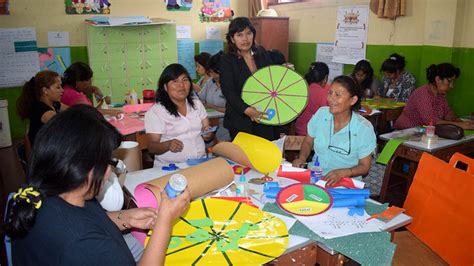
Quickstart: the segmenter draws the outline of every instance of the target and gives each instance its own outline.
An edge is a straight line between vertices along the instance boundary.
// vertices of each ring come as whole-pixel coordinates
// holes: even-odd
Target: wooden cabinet
[[[257,17],[253,18],[250,18],[257,32],[256,36],[256,40],[257,44],[262,46],[266,49],[276,49],[280,51],[284,54],[286,59],[288,60],[288,53],[289,31],[289,17]]]

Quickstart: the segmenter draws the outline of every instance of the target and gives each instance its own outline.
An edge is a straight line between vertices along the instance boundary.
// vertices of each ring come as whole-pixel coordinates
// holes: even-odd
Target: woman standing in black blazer
[[[232,20],[230,24],[226,38],[228,43],[228,53],[222,58],[221,67],[221,89],[227,101],[224,119],[224,126],[229,130],[232,140],[236,136],[238,132],[245,132],[259,136],[271,140],[278,139],[283,130],[279,127],[260,124],[259,122],[263,117],[265,113],[259,111],[245,103],[241,97],[243,87],[246,80],[257,70],[272,64],[269,54],[263,47],[257,47],[255,43],[256,30],[248,18],[244,17],[239,17]]]

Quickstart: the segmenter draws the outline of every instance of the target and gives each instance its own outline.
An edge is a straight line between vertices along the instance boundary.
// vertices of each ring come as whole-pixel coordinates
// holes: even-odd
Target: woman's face
[[[329,107],[329,111],[333,114],[338,114],[346,112],[351,112],[352,105],[356,103],[358,99],[357,96],[351,96],[348,90],[339,83],[335,81],[331,86],[329,90],[327,99]]]
[[[60,102],[63,93],[63,89],[61,85],[61,79],[58,77],[57,77],[55,82],[49,87],[45,87],[43,90],[45,96],[50,100],[54,102]]]
[[[360,70],[355,73],[355,78],[356,80],[359,84],[366,80],[367,76],[367,73],[363,72],[365,71]]]
[[[439,95],[446,95],[450,89],[451,90],[454,86],[454,82],[456,78],[455,76],[448,78],[441,78],[437,76],[435,79],[436,83],[436,88],[438,92]]]
[[[197,73],[201,76],[204,76],[206,74],[206,70],[202,65],[197,62],[196,63],[196,69]]]
[[[395,72],[389,72],[385,71],[384,73],[384,77],[392,81],[396,81],[399,77],[400,76],[400,72],[399,71]]]
[[[243,31],[235,33],[231,38],[232,42],[236,45],[237,49],[244,52],[249,51],[252,47],[253,42],[254,38],[253,32],[248,28],[245,28]]]
[[[219,83],[220,81],[220,74],[212,70],[210,71],[210,75],[215,82]]]
[[[166,90],[169,96],[172,101],[181,101],[186,99],[189,94],[191,85],[191,83],[187,76],[183,72],[177,79],[169,81],[165,86],[165,90]]]
[[[76,89],[80,92],[82,92],[86,94],[90,94],[93,93],[93,89],[91,81],[91,79],[83,81],[76,81]]]

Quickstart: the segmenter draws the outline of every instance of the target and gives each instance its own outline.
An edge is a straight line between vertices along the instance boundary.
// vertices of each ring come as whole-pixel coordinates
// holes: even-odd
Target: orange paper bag
[[[474,160],[458,153],[454,154],[449,163],[443,161],[425,152],[421,158],[404,206],[408,215],[413,216],[413,223],[407,228],[440,256],[451,265],[474,265],[474,253],[472,249],[474,241],[473,221],[474,217],[474,177],[473,172]],[[459,161],[467,165],[467,171],[461,170],[455,167]]]

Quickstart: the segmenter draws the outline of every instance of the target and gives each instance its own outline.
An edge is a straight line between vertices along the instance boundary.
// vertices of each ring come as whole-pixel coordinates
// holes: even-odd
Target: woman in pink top
[[[327,99],[329,88],[328,80],[329,68],[325,63],[321,62],[315,62],[311,64],[308,72],[305,76],[306,81],[310,84],[309,89],[309,101],[304,111],[298,118],[295,125],[296,129],[296,135],[300,135],[304,136],[307,135],[307,124],[311,118],[321,106],[327,106]]]
[[[209,141],[213,138],[213,134],[203,134],[209,127],[209,122],[205,108],[201,102],[197,97],[192,96],[191,83],[191,79],[186,69],[181,64],[171,64],[164,69],[159,79],[156,97],[156,103],[149,109],[145,115],[145,128],[148,140],[148,150],[155,155],[154,167],[165,164],[184,162],[189,159],[196,159],[205,155],[205,146],[204,141]]]
[[[101,99],[103,98],[107,101],[111,100],[104,97],[101,91],[98,87],[92,85],[91,80],[93,75],[93,71],[87,64],[80,62],[75,62],[68,67],[64,72],[62,81],[64,92],[61,98],[61,102],[69,106],[77,104],[84,104],[92,106],[92,103],[87,96],[94,94],[97,99]],[[122,111],[110,109],[104,109],[98,108],[98,111],[105,115],[110,115],[115,116],[119,115]]]
[[[437,65],[431,65],[427,70],[427,79],[430,82],[415,90],[410,97],[407,104],[404,108],[402,113],[393,126],[397,129],[402,129],[431,124],[446,124],[444,123],[454,124],[465,129],[474,129],[474,122],[470,121],[463,121],[458,118],[449,106],[445,95],[453,88],[454,82],[460,75],[460,69],[448,63],[444,63]]]

